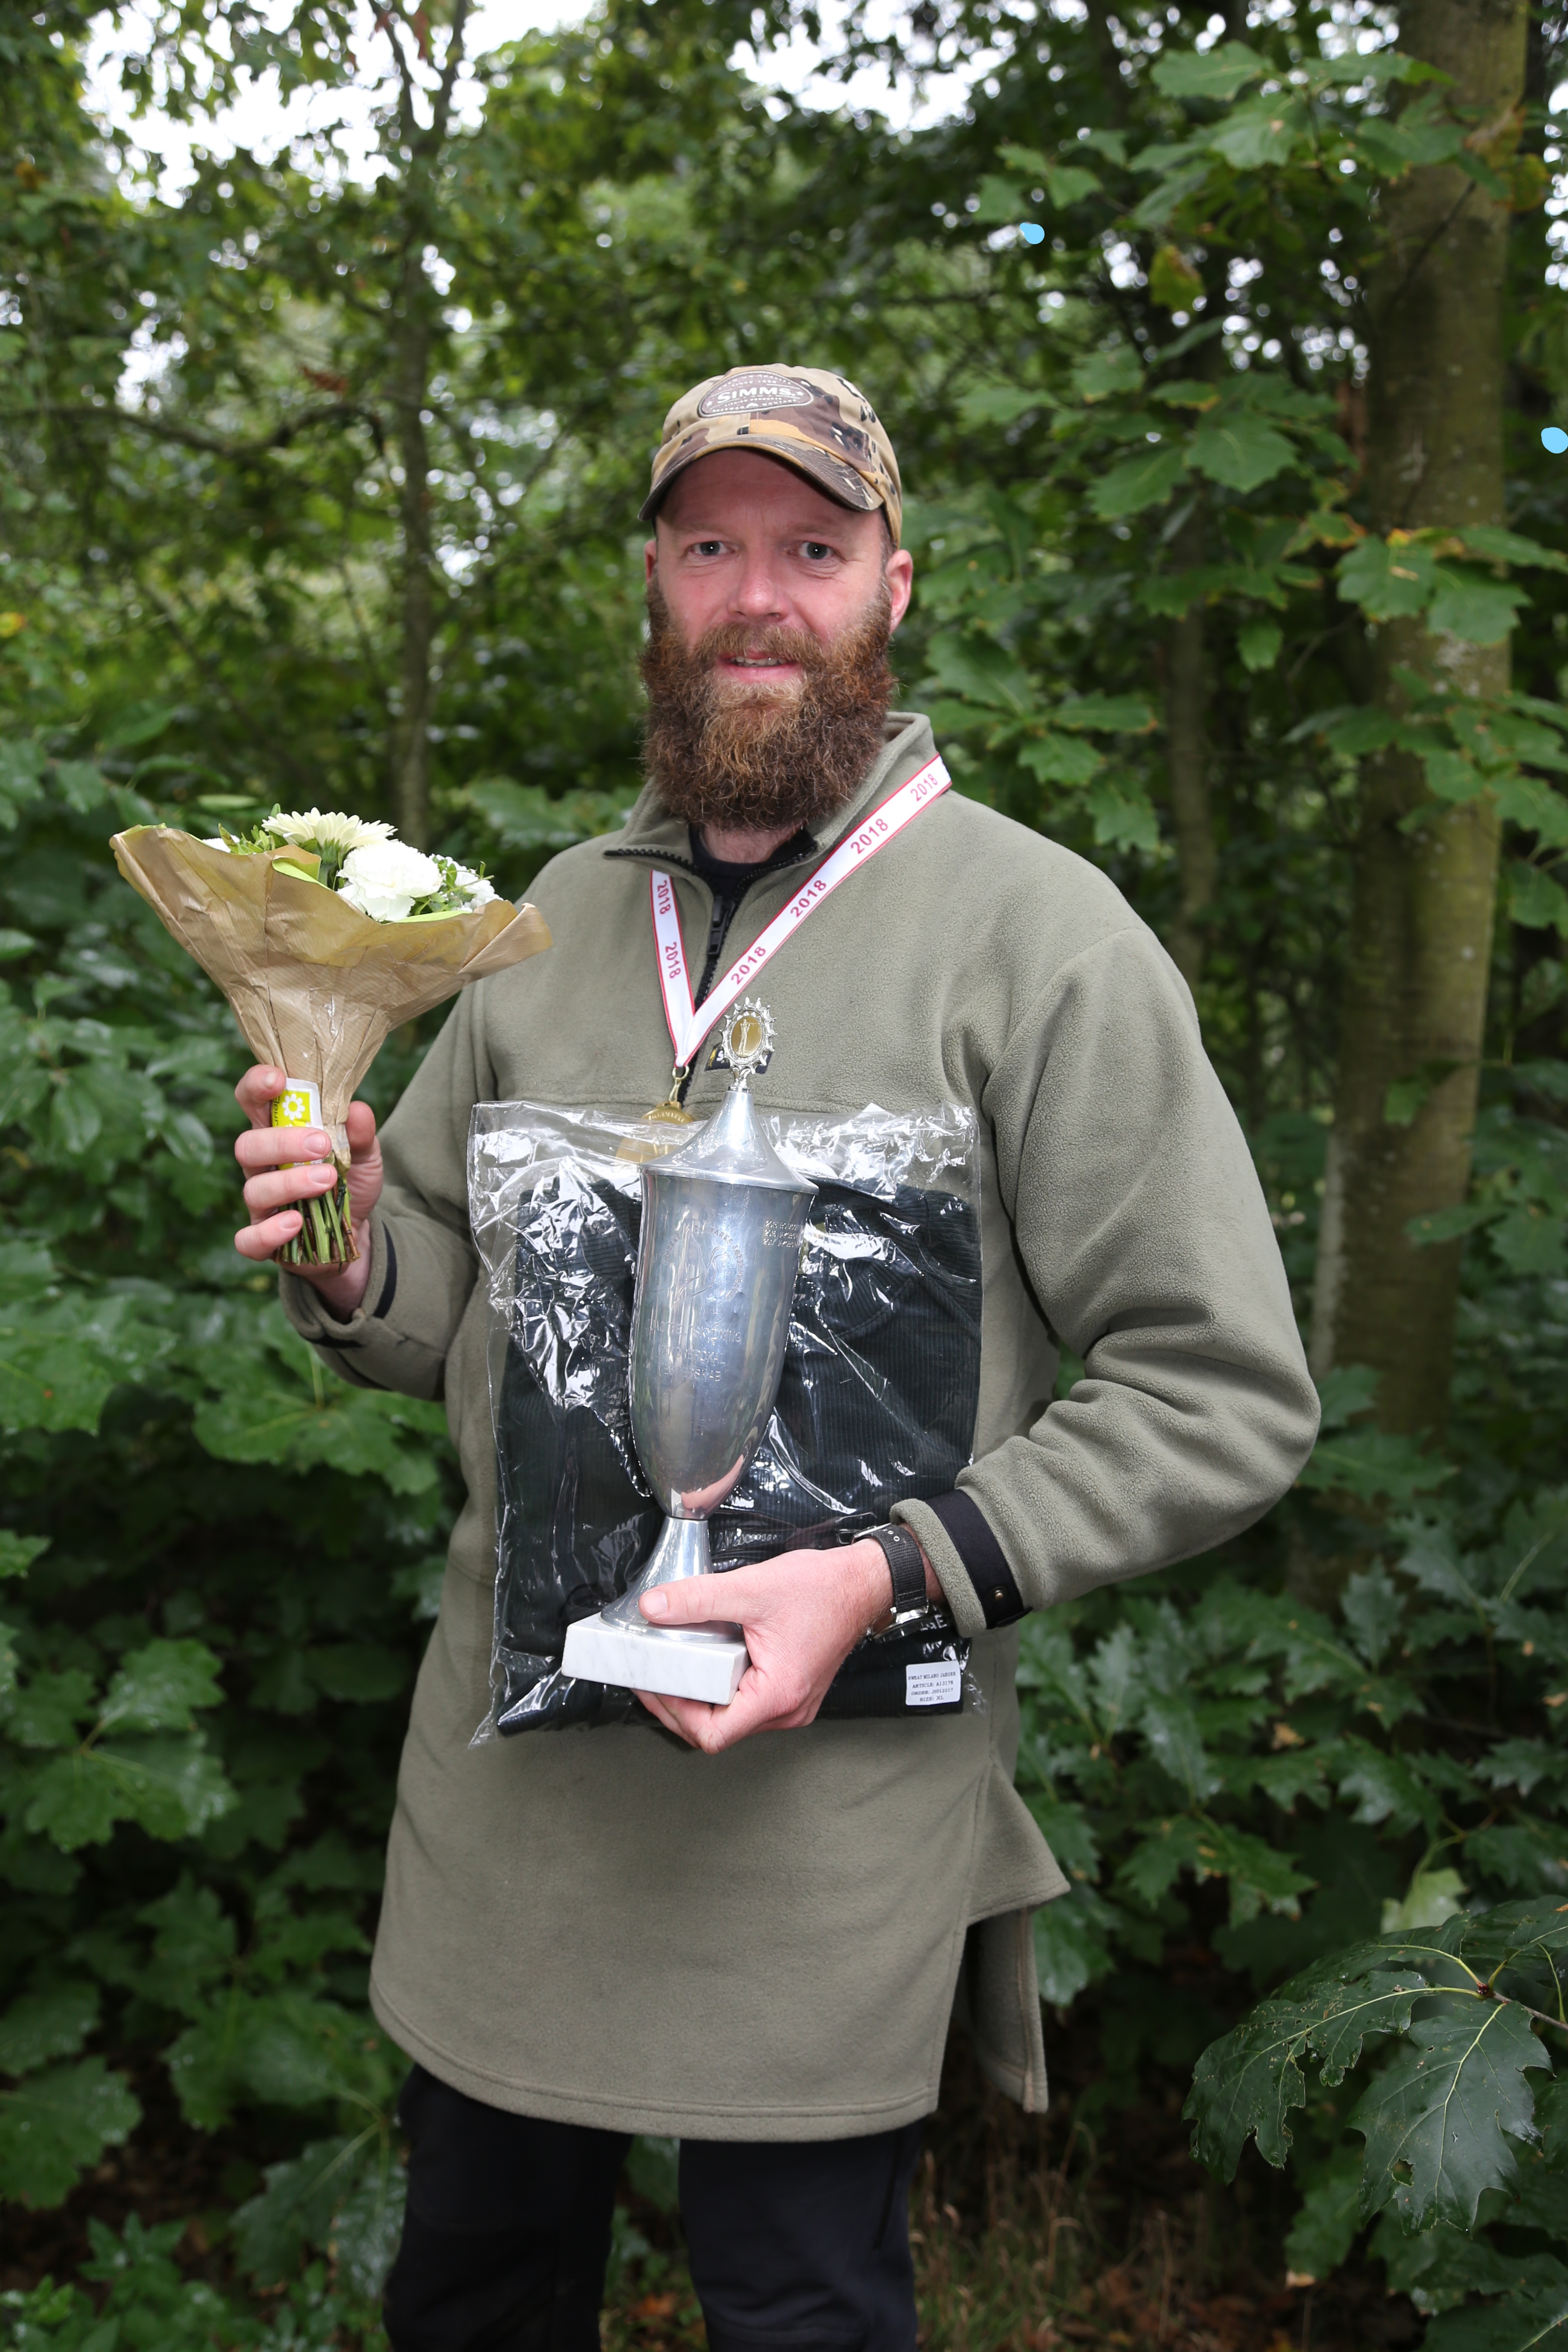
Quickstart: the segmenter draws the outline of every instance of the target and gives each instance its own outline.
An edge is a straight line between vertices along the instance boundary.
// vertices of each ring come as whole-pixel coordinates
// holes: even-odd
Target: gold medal
[[[638,1127],[657,1129],[661,1127],[678,1130],[699,1123],[685,1110],[679,1100],[680,1090],[689,1076],[689,1066],[677,1066],[672,1074],[672,1085],[668,1097],[644,1114]],[[667,1136],[636,1133],[625,1139],[617,1149],[616,1159],[641,1164],[674,1150],[680,1139],[678,1132]]]

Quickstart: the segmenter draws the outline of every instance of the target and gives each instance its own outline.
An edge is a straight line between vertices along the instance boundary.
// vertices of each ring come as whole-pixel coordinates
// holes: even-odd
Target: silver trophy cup
[[[650,1588],[711,1572],[707,1519],[728,1498],[763,1435],[779,1388],[805,1222],[816,1188],[790,1172],[761,1132],[747,1083],[772,1046],[772,1021],[761,1007],[747,1000],[729,1016],[719,1034],[734,1077],[720,1108],[682,1148],[642,1169],[643,1202],[629,1365],[630,1415],[637,1450],[666,1519],[647,1562],[617,1601],[568,1629],[563,1672],[616,1685],[728,1705],[749,1663],[742,1636],[732,1623],[668,1629],[648,1624],[637,1603]]]

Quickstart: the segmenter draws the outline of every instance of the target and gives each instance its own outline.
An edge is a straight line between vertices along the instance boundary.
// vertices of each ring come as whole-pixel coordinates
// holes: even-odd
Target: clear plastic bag
[[[558,1666],[568,1624],[616,1598],[648,1555],[662,1520],[633,1445],[627,1392],[627,1360],[647,1124],[605,1111],[520,1102],[476,1107],[468,1146],[469,1215],[488,1287],[489,1386],[497,1448],[497,1568],[490,1711],[478,1736],[634,1719],[642,1710],[629,1691],[564,1676]],[[758,1450],[710,1529],[716,1570],[795,1549],[842,1545],[886,1520],[894,1502],[949,1493],[971,1455],[978,1391],[982,1295],[976,1126],[972,1112],[954,1106],[895,1116],[872,1105],[852,1118],[768,1113],[758,1107],[770,1143],[819,1189],[808,1221],[779,1397]],[[858,1643],[827,1693],[823,1717],[956,1713],[970,1648],[934,1607],[923,1619]]]

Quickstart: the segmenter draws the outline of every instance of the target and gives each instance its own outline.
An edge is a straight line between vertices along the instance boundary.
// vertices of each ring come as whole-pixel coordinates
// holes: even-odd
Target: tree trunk
[[[1204,919],[1214,900],[1218,863],[1209,796],[1205,725],[1206,698],[1204,607],[1200,598],[1173,625],[1167,646],[1166,724],[1168,780],[1180,892],[1177,914],[1167,936],[1170,953],[1194,993],[1200,980],[1205,944]],[[1202,504],[1196,504],[1173,544],[1173,569],[1187,570],[1202,564],[1205,551],[1205,526]]]
[[[1120,71],[1120,51],[1105,0],[1087,0],[1088,20],[1107,103],[1113,123],[1125,123],[1128,117],[1127,90]]]
[[[1498,816],[1489,802],[1456,808],[1434,803],[1414,758],[1388,751],[1364,765],[1337,1083],[1314,1304],[1312,1369],[1366,1364],[1381,1374],[1376,1418],[1392,1432],[1442,1431],[1451,1376],[1459,1244],[1416,1249],[1406,1236],[1410,1219],[1457,1204],[1466,1194],[1485,1015],[1499,841]],[[1509,215],[1454,167],[1414,170],[1385,194],[1386,254],[1369,292],[1372,351],[1367,487],[1377,530],[1500,523],[1503,518],[1503,294]],[[1398,46],[1453,77],[1452,103],[1490,123],[1517,102],[1523,80],[1525,0],[1406,0]],[[1489,697],[1508,688],[1509,651],[1428,635],[1415,620],[1381,625],[1374,637],[1374,700],[1395,714],[1403,709],[1399,668],[1438,678],[1447,689]],[[1409,1125],[1384,1119],[1388,1087],[1434,1063],[1459,1066],[1436,1082]]]
[[[456,78],[462,60],[469,0],[453,0],[438,85],[428,95],[430,123],[418,128],[413,66],[403,43],[406,28],[426,65],[430,63],[428,23],[422,13],[408,28],[387,14],[376,20],[390,40],[400,91],[396,118],[399,153],[407,165],[404,187],[401,268],[392,348],[392,404],[402,480],[398,487],[401,532],[399,700],[393,742],[392,789],[397,828],[405,841],[424,848],[429,836],[429,744],[434,697],[433,661],[436,603],[429,488],[430,459],[426,430],[433,343],[440,302],[425,268],[425,248],[437,238],[438,208],[436,193],[445,157]]]
[[[402,478],[398,491],[401,530],[399,705],[394,741],[393,796],[395,822],[404,840],[424,848],[429,835],[429,730],[432,699],[431,655],[435,625],[427,443],[423,416],[428,391],[430,332],[427,314],[429,293],[419,245],[414,242],[405,260],[395,363],[395,430]]]

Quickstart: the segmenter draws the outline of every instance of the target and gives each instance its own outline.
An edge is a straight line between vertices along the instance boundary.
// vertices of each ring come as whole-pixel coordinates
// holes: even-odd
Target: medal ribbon
[[[829,854],[749,949],[727,969],[700,1009],[694,1006],[671,877],[657,869],[650,876],[650,892],[661,993],[678,1069],[684,1069],[727,1008],[831,892],[884,847],[951,785],[951,776],[939,754],[888,798]]]

